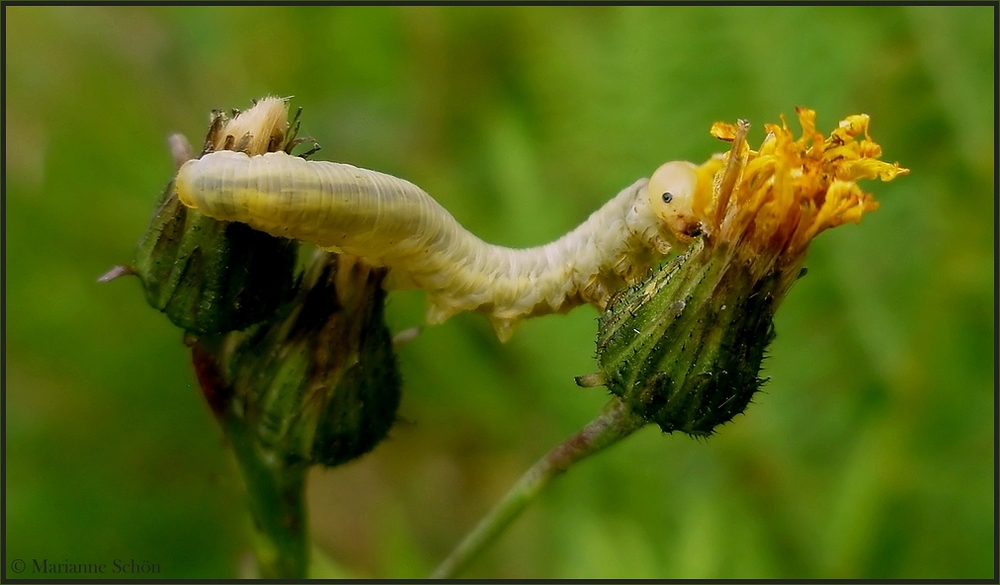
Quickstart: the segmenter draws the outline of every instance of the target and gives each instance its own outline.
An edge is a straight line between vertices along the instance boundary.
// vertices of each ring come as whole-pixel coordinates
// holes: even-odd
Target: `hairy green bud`
[[[686,252],[652,274],[647,280],[618,294],[600,318],[597,355],[601,370],[598,378],[633,411],[667,432],[678,430],[693,435],[710,435],[716,427],[743,412],[763,382],[759,375],[766,347],[774,337],[773,315],[783,291],[777,289],[783,281],[777,273],[759,280],[752,276],[749,264],[733,256],[725,242],[712,249],[699,237]]]
[[[296,298],[282,309],[277,319],[233,335],[233,346],[226,358],[232,392],[231,412],[242,419],[262,449],[269,450],[290,463],[305,462],[334,466],[366,453],[383,439],[396,418],[401,383],[390,333],[383,322],[384,292],[380,286],[386,270],[373,268],[352,257],[316,252],[302,279]]]
[[[126,273],[137,274],[142,281],[149,304],[167,315],[174,324],[193,334],[212,335],[237,331],[270,318],[282,303],[289,300],[294,284],[298,243],[254,230],[244,224],[218,221],[180,204],[173,180],[167,187],[154,216],[138,246],[133,266],[105,275],[104,280]],[[255,102],[254,107],[242,112],[235,111],[232,118],[219,111],[213,112],[201,155],[218,150],[234,150],[254,155],[281,150],[287,152],[306,140],[297,138],[299,123],[297,114],[291,129],[287,123],[287,100],[268,97]],[[192,157],[191,148],[184,136],[174,134],[170,139],[175,164],[178,169]]]
[[[208,335],[243,329],[271,317],[280,304],[289,298],[293,287],[298,243],[259,232],[239,223],[221,222],[189,209],[180,203],[171,182],[145,234],[139,243],[132,269],[142,281],[147,300],[151,306],[165,313],[174,324],[192,333]]]

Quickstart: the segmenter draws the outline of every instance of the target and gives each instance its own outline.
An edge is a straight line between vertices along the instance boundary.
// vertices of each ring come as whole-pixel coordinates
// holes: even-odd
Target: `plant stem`
[[[232,449],[246,486],[253,525],[253,540],[254,553],[263,578],[280,579],[302,579],[306,577],[309,562],[305,497],[304,489],[309,462],[292,463],[280,454],[262,447],[242,417],[232,409],[231,396],[232,389],[227,385],[220,369],[218,357],[222,347],[222,338],[207,337],[200,339],[192,337],[186,341],[191,346],[194,369],[203,394],[208,403]]]
[[[308,464],[289,464],[281,457],[260,448],[255,442],[242,420],[230,414],[223,422],[224,432],[229,440],[246,485],[253,526],[253,540],[254,552],[263,578],[301,579],[306,577],[308,562],[307,520],[304,491]]]
[[[432,579],[454,578],[475,556],[505,530],[530,503],[534,501],[551,479],[564,472],[573,464],[616,443],[645,425],[646,421],[634,414],[618,399],[614,398],[600,415],[579,432],[553,449],[528,470],[497,504],[430,575]]]

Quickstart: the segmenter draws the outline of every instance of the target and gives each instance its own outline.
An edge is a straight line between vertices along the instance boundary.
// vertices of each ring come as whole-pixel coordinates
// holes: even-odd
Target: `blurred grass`
[[[160,563],[166,578],[234,577],[247,565],[239,476],[195,388],[178,331],[146,305],[134,280],[97,286],[94,279],[113,264],[127,262],[172,168],[165,137],[178,130],[199,144],[211,108],[245,107],[262,94],[293,95],[304,111],[304,130],[323,145],[321,156],[406,177],[428,190],[474,232],[495,243],[531,246],[563,234],[625,185],[670,159],[702,160],[721,147],[706,133],[713,120],[751,119],[753,143],[762,139],[762,125],[803,104],[817,109],[823,131],[851,112],[869,113],[875,140],[913,173],[890,184],[871,185],[883,207],[863,221],[819,237],[807,262],[810,271],[786,300],[765,372],[772,380],[749,410],[707,442],[647,430],[567,474],[467,574],[498,578],[644,577],[869,578],[994,578],[994,380],[995,52],[992,7],[348,8],[264,7],[6,7],[5,191],[7,558],[97,563],[130,558]],[[596,312],[583,307],[569,315],[528,322],[503,346],[479,315],[462,315],[425,332],[400,353],[406,383],[401,423],[375,452],[340,469],[314,472],[309,491],[314,539],[342,575],[399,578],[424,576],[535,458],[593,417],[606,399],[601,391],[575,388],[571,377],[591,371]],[[390,319],[396,330],[422,323],[422,295],[407,291],[390,299]]]

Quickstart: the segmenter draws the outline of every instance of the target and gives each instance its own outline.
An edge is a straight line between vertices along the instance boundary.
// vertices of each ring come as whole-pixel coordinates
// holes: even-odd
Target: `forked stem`
[[[534,501],[551,479],[564,472],[573,464],[620,441],[645,425],[646,421],[634,414],[618,399],[614,398],[600,415],[579,432],[553,449],[528,470],[497,504],[430,575],[431,579],[444,579],[453,578],[468,565],[471,560],[502,533],[530,503]]]

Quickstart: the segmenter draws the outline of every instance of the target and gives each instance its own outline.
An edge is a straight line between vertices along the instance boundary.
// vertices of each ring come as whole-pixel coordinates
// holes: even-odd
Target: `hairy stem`
[[[646,421],[630,412],[624,404],[615,397],[602,414],[583,429],[553,449],[528,470],[497,504],[430,575],[432,579],[454,578],[482,550],[497,538],[542,491],[551,479],[566,471],[573,464],[616,443],[645,425]]]

